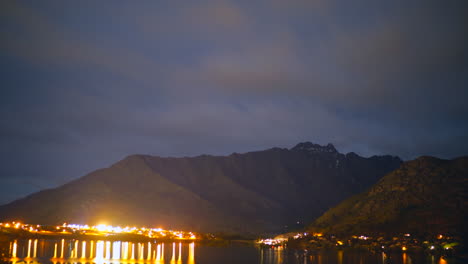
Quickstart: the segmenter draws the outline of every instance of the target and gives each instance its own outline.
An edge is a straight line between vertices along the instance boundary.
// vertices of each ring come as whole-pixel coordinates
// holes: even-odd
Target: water
[[[227,264],[231,263],[284,264],[459,264],[452,260],[424,254],[398,253],[391,254],[379,253],[373,253],[365,251],[325,251],[309,252],[301,250],[287,250],[279,248],[262,248],[251,246],[244,246],[234,245],[223,247],[217,247],[202,245],[194,243],[136,243],[119,241],[71,240],[18,239],[18,240],[0,241],[0,250],[1,262],[15,264],[131,264]]]

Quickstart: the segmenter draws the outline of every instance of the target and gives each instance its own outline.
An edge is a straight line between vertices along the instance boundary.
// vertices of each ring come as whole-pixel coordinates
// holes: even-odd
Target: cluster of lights
[[[296,239],[301,238],[308,235],[308,233],[297,233],[297,234],[293,236],[295,240]]]
[[[307,237],[314,237],[317,239],[323,239],[324,234],[320,233],[297,233],[293,234],[289,233],[288,236],[284,236],[284,235],[273,238],[259,239],[257,243],[270,246],[279,246],[283,245],[285,241],[289,238],[294,239],[299,239]],[[454,241],[450,242],[451,238],[445,235],[440,234],[435,237],[439,242],[434,243],[434,242],[425,241],[422,243],[427,250],[433,251],[437,249],[451,250],[460,244]],[[419,243],[417,239],[411,239],[412,235],[409,233],[404,233],[401,238],[393,237],[394,244],[389,247],[390,249],[395,248],[395,246],[404,252],[411,250],[413,243],[418,244]],[[382,242],[383,238],[374,238],[364,235],[355,235],[351,236],[354,239],[367,241],[364,243],[377,243]],[[343,246],[346,244],[343,240],[339,240],[334,236],[329,237],[335,244],[335,246]],[[383,245],[379,245],[383,250],[387,247]],[[442,241],[439,241],[444,238],[446,242]],[[400,243],[396,241],[401,240]]]
[[[271,246],[276,246],[280,245],[284,243],[288,240],[288,237],[280,236],[278,236],[274,238],[269,238],[261,239],[257,240],[258,245],[259,244]],[[310,234],[306,232],[302,233],[296,233],[296,234],[292,236],[292,238],[297,239],[308,236]],[[321,233],[313,233],[312,235],[316,237],[320,237],[324,235]]]
[[[87,235],[100,235],[123,234],[136,234],[145,236],[151,238],[171,238],[185,240],[194,240],[198,237],[192,232],[168,230],[165,230],[161,228],[149,228],[143,227],[139,228],[126,226],[127,227],[114,226],[102,224],[94,226],[73,224],[69,224],[65,223],[60,226],[55,226],[55,228],[51,228],[47,226],[24,224],[17,222],[10,223],[0,223],[0,228],[8,228],[21,229],[29,232],[59,234],[69,234],[77,232]]]
[[[288,239],[279,238],[275,239],[271,238],[266,238],[268,239],[261,239],[257,241],[257,243],[265,245],[274,246],[279,245],[286,241]]]
[[[16,222],[14,221],[10,223],[0,223],[0,228],[4,227],[5,228],[9,228],[25,230],[31,232],[37,232],[40,227],[40,225],[37,225],[23,224],[20,222]]]

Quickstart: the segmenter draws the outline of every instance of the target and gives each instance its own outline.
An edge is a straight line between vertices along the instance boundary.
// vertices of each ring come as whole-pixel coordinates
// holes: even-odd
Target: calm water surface
[[[251,246],[238,246],[216,247],[206,246],[193,243],[135,243],[119,241],[65,240],[54,240],[31,239],[27,240],[0,241],[0,254],[4,263],[21,264],[110,264],[194,264],[252,263],[263,264],[460,264],[452,260],[423,254],[399,253],[391,254],[354,251],[341,251],[311,252],[270,248],[263,249]]]

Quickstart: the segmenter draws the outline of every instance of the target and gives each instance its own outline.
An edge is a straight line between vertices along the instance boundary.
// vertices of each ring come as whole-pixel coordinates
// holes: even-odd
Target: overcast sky
[[[137,153],[164,156],[225,155],[275,147],[289,147],[303,141],[325,144],[331,141],[341,153],[353,151],[363,156],[390,154],[409,160],[424,154],[449,158],[468,154],[468,4],[467,0],[451,1],[349,1],[301,0],[235,1],[231,0],[171,1],[6,1],[0,2],[0,71],[1,75],[0,118],[0,205],[44,188],[54,187],[99,168],[106,167],[128,155]]]

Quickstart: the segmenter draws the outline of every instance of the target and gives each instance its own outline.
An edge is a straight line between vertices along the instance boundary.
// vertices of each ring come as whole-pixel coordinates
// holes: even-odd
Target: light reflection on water
[[[53,263],[53,264],[74,263],[80,264],[89,263],[101,264],[128,263],[153,263],[157,264],[170,263],[178,263],[195,264],[195,243],[168,243],[172,246],[167,248],[170,252],[165,253],[171,256],[171,260],[165,260],[164,243],[139,243],[116,241],[104,241],[100,240],[96,241],[62,240],[60,242],[34,239],[27,240],[15,240],[10,242],[7,262],[20,264]],[[60,251],[60,257],[56,256],[58,251]],[[40,249],[38,252],[38,241],[40,244]]]
[[[289,250],[281,248],[272,248],[238,247],[234,246],[220,247],[196,246],[199,253],[195,254],[196,243],[155,243],[147,242],[143,243],[120,241],[86,240],[56,240],[31,239],[27,240],[16,240],[0,244],[0,248],[3,256],[10,256],[2,260],[14,264],[123,264],[192,264],[245,263],[270,264],[388,264],[456,264],[441,257],[426,255],[413,255],[409,253],[398,253],[392,254],[349,251],[330,251],[312,252]]]

